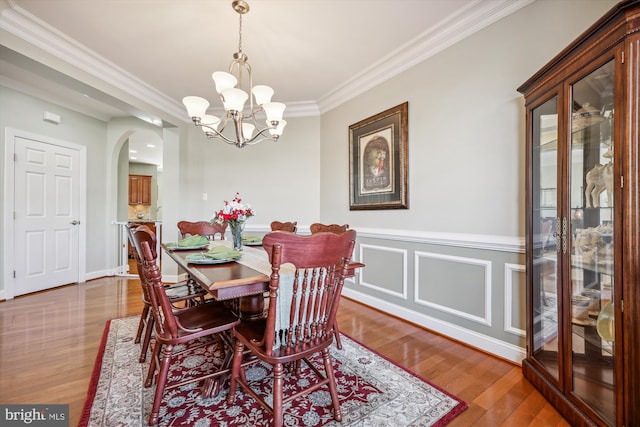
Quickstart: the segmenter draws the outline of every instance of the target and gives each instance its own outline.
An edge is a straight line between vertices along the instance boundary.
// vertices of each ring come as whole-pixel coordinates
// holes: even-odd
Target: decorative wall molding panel
[[[484,325],[491,326],[491,314],[492,310],[491,303],[491,262],[486,260],[424,252],[415,252],[414,259],[414,284],[415,292],[414,303],[433,308],[463,318],[471,320]],[[469,279],[477,279],[473,283],[479,286],[483,286],[484,306],[484,315],[481,316],[451,307],[455,304],[462,301],[461,296],[467,294],[462,287],[455,288],[464,284],[460,280],[456,280],[451,277],[447,281],[444,277],[439,277],[434,280],[426,280],[422,278],[430,275],[429,271],[425,271],[421,278],[420,259],[439,260],[454,264],[480,266],[480,272],[477,276]],[[424,299],[420,297],[423,293],[429,296],[429,284],[433,282],[435,286],[447,287],[452,300],[450,305],[439,304],[428,299]],[[419,286],[424,282],[427,282],[427,286],[423,287]],[[451,273],[452,277],[456,272],[453,268]],[[475,302],[475,295],[470,295]]]
[[[504,279],[505,285],[504,292],[505,296],[504,301],[504,331],[522,337],[526,337],[526,331],[522,328],[527,325],[514,325],[514,320],[520,312],[520,307],[515,307],[513,303],[515,291],[521,298],[525,297],[526,288],[525,277],[526,269],[525,265],[506,263],[504,269]],[[520,281],[514,281],[514,275],[521,275]]]
[[[407,250],[366,244],[359,244],[359,260],[367,259],[371,260],[376,253],[383,261],[374,260],[369,264],[369,268],[360,270],[360,281],[359,285],[377,291],[398,297],[405,300],[407,299]],[[399,277],[397,276],[391,280],[388,279],[389,275],[396,271],[401,273]],[[399,284],[399,292],[383,285],[388,285]]]

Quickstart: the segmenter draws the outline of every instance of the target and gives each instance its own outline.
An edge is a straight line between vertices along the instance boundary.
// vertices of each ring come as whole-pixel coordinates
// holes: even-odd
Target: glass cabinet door
[[[531,295],[533,355],[537,362],[541,364],[553,379],[558,379],[559,371],[559,335],[558,320],[559,288],[558,259],[560,246],[557,238],[560,234],[561,224],[558,220],[558,99],[554,97],[538,107],[532,110],[533,133],[532,138],[532,183],[532,225],[533,229],[532,268],[532,297]]]
[[[615,345],[613,301],[614,270],[613,265],[613,212],[614,108],[614,60],[597,69],[571,86],[572,110],[570,152],[570,219],[572,240],[570,249],[571,329],[571,351],[572,393],[611,424],[615,424],[615,378],[614,363]]]

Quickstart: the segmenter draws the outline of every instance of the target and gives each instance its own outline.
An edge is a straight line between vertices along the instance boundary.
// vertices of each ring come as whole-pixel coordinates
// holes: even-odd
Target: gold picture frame
[[[350,206],[350,210],[403,209],[408,209],[407,169],[408,123],[408,102],[401,104],[349,126]]]

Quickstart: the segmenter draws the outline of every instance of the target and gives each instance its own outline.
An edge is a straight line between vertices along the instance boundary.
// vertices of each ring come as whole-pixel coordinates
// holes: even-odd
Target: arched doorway
[[[133,130],[125,133],[117,158],[117,189],[118,263],[117,274],[127,275],[135,272],[131,257],[130,249],[124,228],[126,224],[133,222],[142,223],[148,226],[160,236],[162,219],[163,157],[163,139],[156,133],[149,130]],[[132,192],[136,194],[147,194],[144,200],[133,197]],[[132,189],[132,183],[145,187],[138,190]]]

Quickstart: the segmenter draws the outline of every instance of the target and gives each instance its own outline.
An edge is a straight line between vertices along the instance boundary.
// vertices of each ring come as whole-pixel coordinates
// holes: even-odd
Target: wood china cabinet
[[[640,426],[640,161],[639,148],[640,102],[640,0],[619,3],[519,88],[526,101],[527,185],[527,356],[523,363],[523,373],[568,420],[572,426],[591,425]]]
[[[151,205],[151,190],[152,176],[142,175],[129,175],[129,205]]]

